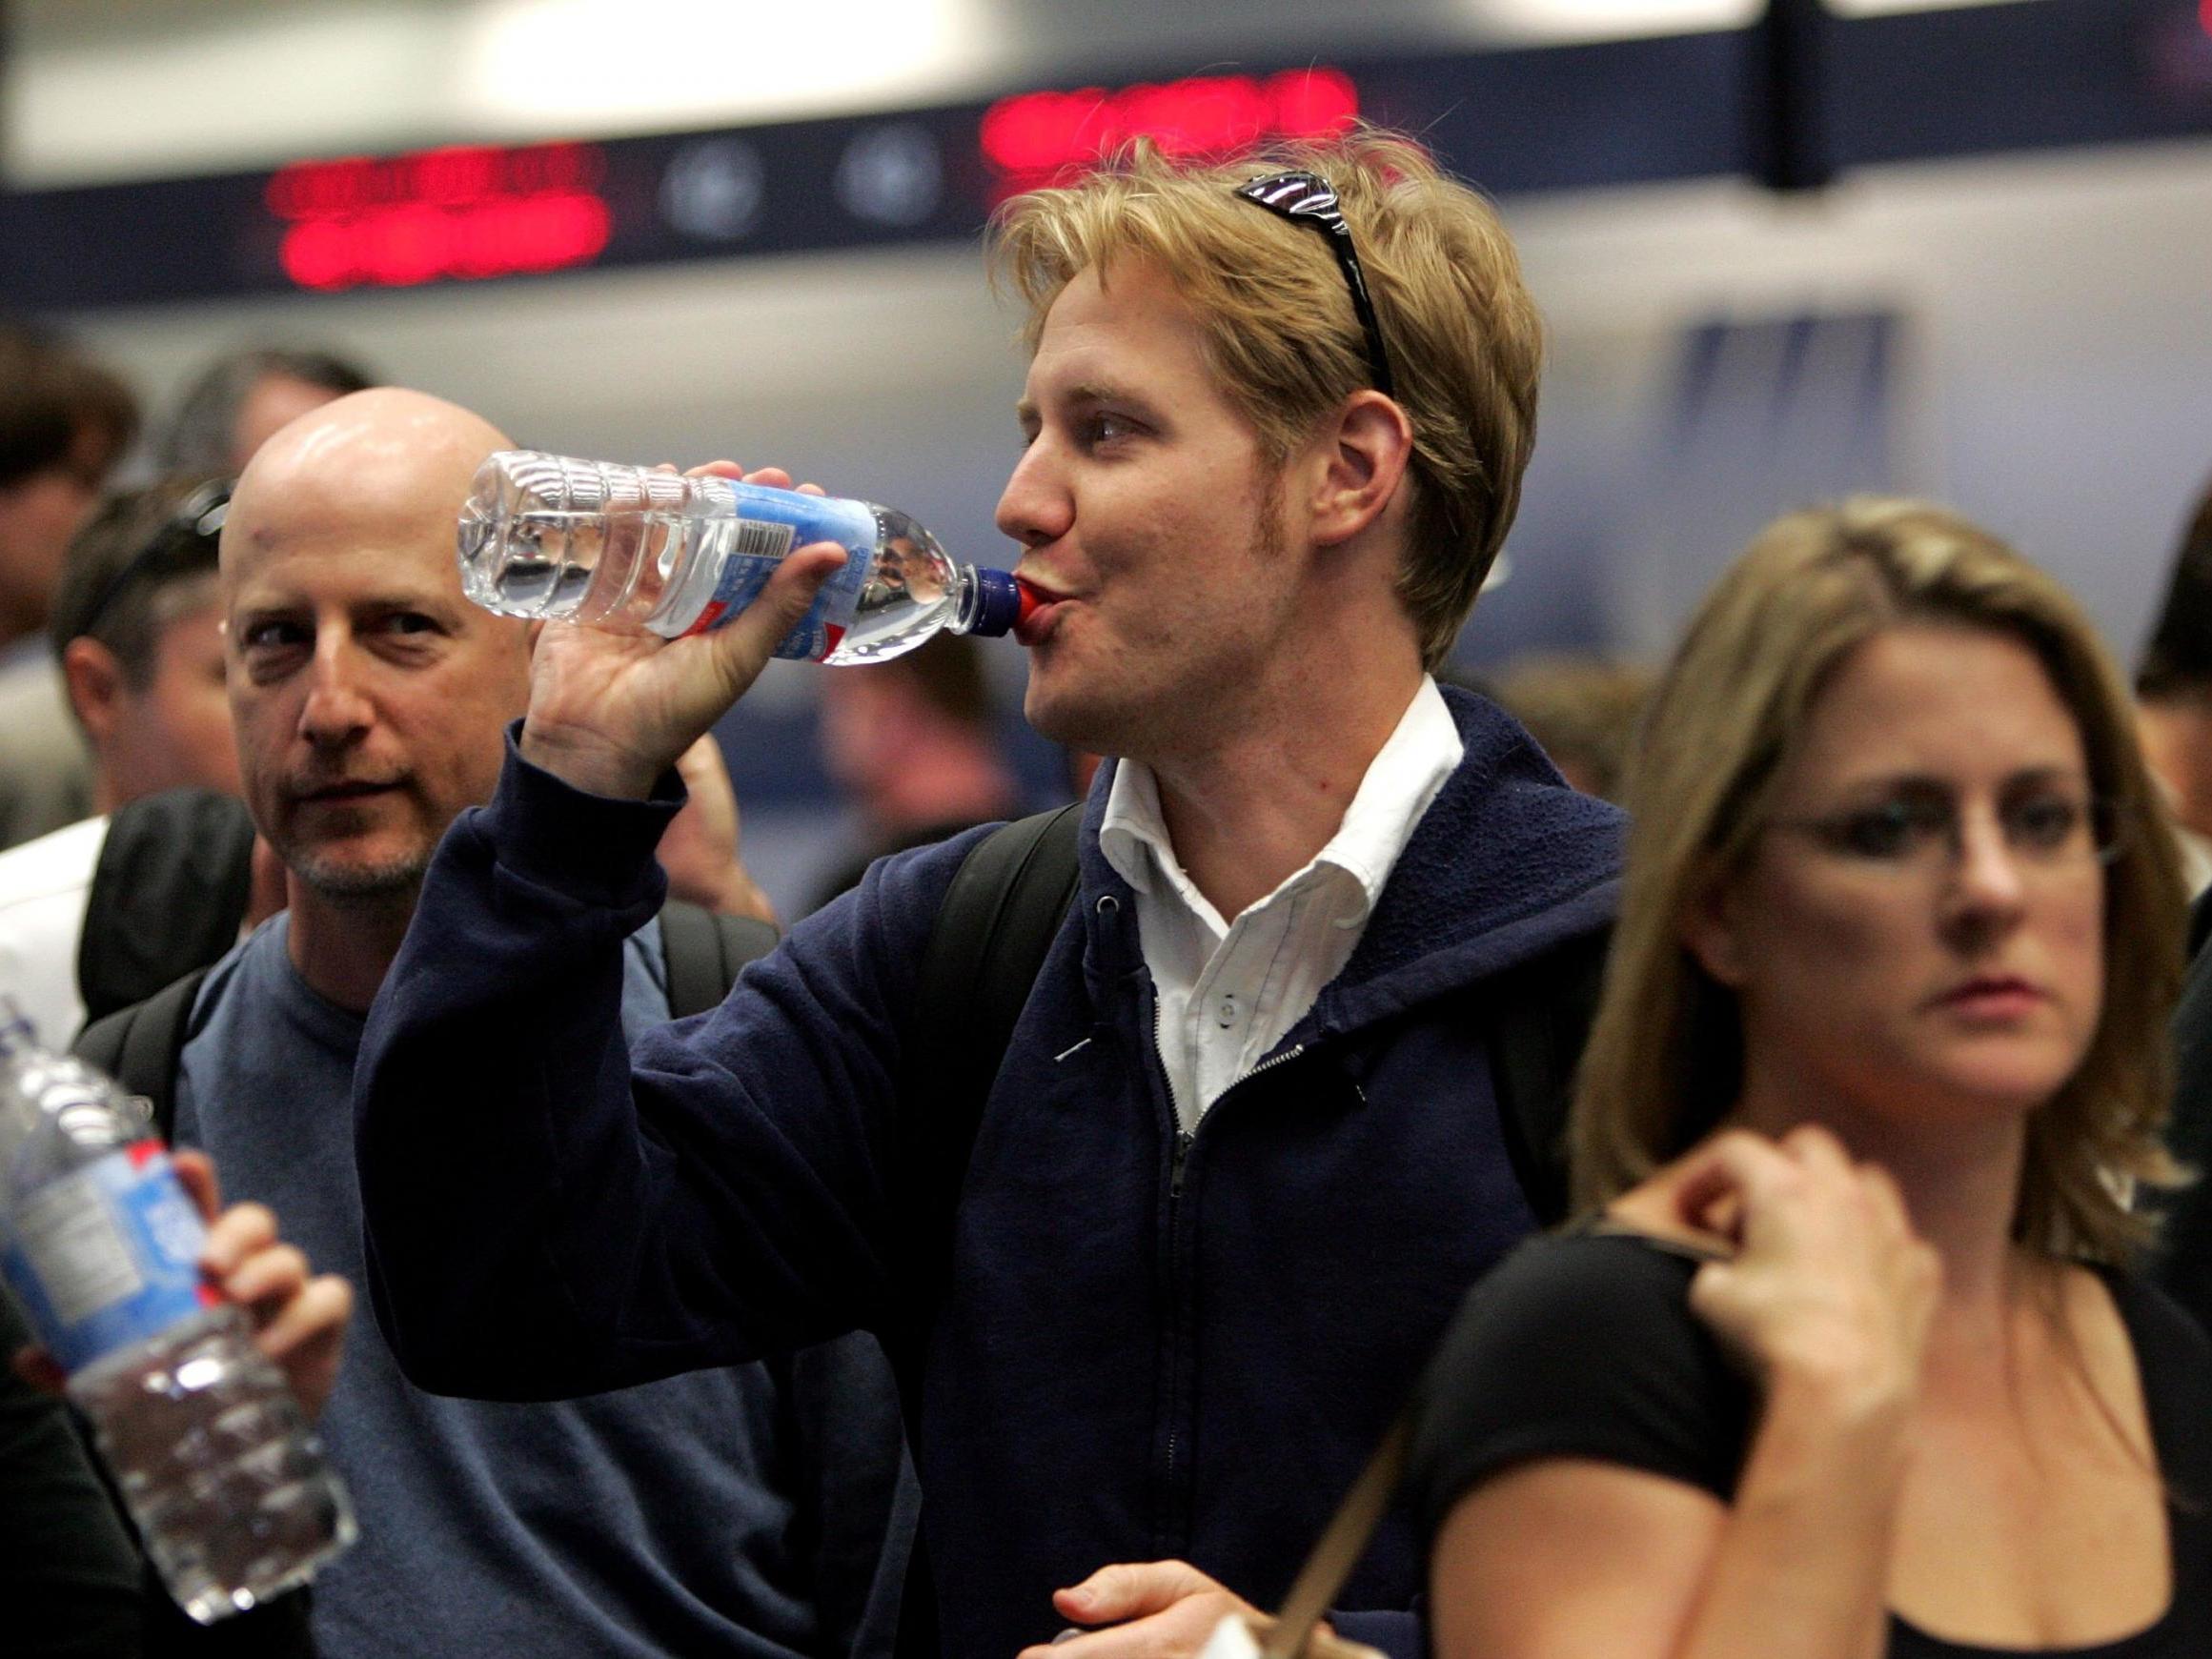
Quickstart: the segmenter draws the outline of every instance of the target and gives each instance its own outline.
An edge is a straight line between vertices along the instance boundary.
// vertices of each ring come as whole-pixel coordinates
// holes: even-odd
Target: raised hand
[[[668,641],[649,633],[554,624],[543,628],[533,655],[531,701],[519,742],[523,757],[580,789],[605,796],[643,799],[657,779],[750,687],[782,638],[804,614],[821,584],[840,568],[846,555],[833,543],[797,549],[784,558],[761,594],[736,619],[710,633]],[[719,462],[693,471],[777,488],[792,488],[788,473],[771,468],[745,475],[734,463]]]
[[[1857,1411],[1905,1407],[1916,1397],[1930,1322],[1939,1295],[1940,1266],[1935,1251],[1915,1233],[1896,1184],[1877,1166],[1854,1163],[1833,1134],[1803,1125],[1775,1143],[1741,1130],[1720,1134],[1681,1162],[1664,1184],[1680,1224],[1734,1242],[1734,1256],[1700,1267],[1691,1288],[1691,1308],[1756,1373],[1771,1394],[1779,1386],[1809,1385],[1840,1408]]]

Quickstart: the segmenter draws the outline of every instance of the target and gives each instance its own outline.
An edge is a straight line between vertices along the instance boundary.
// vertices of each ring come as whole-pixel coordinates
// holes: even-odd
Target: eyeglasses
[[[1237,188],[1236,193],[1289,221],[1310,226],[1326,237],[1346,280],[1364,335],[1375,388],[1388,396],[1394,396],[1393,381],[1377,317],[1365,282],[1364,273],[1336,194],[1328,182],[1312,172],[1294,171],[1256,178]]]
[[[71,637],[91,633],[128,589],[140,578],[186,554],[204,555],[208,545],[216,541],[226,518],[234,481],[226,479],[209,483],[195,490],[179,507],[109,579],[71,629]]]
[[[1812,818],[1775,820],[1775,827],[1804,832],[1836,859],[1872,872],[1949,873],[1964,857],[1964,832],[1958,802],[1945,792],[1901,794],[1878,802]],[[2008,854],[2025,871],[2055,871],[2111,862],[2122,849],[2119,815],[2113,803],[2057,786],[2036,786],[2000,800],[1996,819]]]

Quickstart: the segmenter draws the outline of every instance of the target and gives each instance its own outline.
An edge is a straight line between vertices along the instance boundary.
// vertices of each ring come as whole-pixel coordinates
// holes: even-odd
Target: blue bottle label
[[[855,613],[876,552],[877,527],[873,512],[863,503],[734,483],[729,486],[739,515],[724,532],[731,536],[712,596],[684,634],[703,634],[732,619],[756,598],[785,555],[799,547],[825,540],[846,548],[846,564],[822,586],[806,614],[775,650],[778,657],[815,661],[834,651]]]
[[[72,1372],[111,1353],[131,1346],[221,1300],[203,1281],[197,1262],[206,1230],[158,1142],[149,1138],[41,1186],[16,1204],[1,1264],[41,1340],[64,1369]]]

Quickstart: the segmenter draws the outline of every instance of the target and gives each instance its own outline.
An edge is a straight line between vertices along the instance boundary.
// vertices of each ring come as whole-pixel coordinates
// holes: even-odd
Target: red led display
[[[606,247],[611,232],[611,211],[596,191],[603,172],[603,154],[593,145],[553,144],[517,149],[449,148],[389,158],[357,157],[296,163],[274,173],[264,193],[269,210],[287,225],[278,254],[288,278],[302,288],[327,291],[357,286],[408,286],[444,279],[478,279],[589,264]]]
[[[1093,163],[1101,154],[1141,135],[1150,138],[1167,152],[1179,155],[1226,155],[1273,137],[1322,137],[1344,130],[1359,116],[1358,91],[1350,76],[1337,70],[1315,68],[1259,77],[1236,75],[1207,76],[1111,90],[1094,88],[1071,92],[1039,91],[1005,98],[987,110],[980,129],[983,153],[1009,188],[1021,188]]]

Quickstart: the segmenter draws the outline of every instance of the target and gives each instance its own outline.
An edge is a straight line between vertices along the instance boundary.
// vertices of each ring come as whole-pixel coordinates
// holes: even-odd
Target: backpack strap
[[[1022,1010],[1079,886],[1078,844],[1082,801],[1000,826],[970,849],[944,896],[923,955],[904,1038],[898,1141],[905,1199],[901,1212],[908,1251],[911,1320],[904,1342],[886,1342],[912,1431],[920,1398],[920,1339],[949,1275],[953,1219],[984,1105]],[[941,1652],[935,1588],[925,1539],[917,1528],[904,1577],[895,1651],[903,1657]]]
[[[244,804],[230,796],[201,789],[176,789],[131,801],[112,815],[91,881],[75,969],[89,1022],[151,997],[190,970],[215,962],[235,943],[250,897],[254,828]]]
[[[165,1140],[173,1136],[174,1082],[183,1047],[190,1037],[189,1017],[209,968],[202,965],[142,1001],[114,1011],[88,1023],[71,1051],[114,1077],[127,1091],[151,1102],[154,1125]],[[749,919],[724,916],[678,900],[669,901],[660,917],[673,1018],[702,1012],[720,1004],[743,965],[773,949],[779,937],[773,926]]]
[[[727,996],[744,965],[772,952],[781,938],[774,925],[752,919],[721,914],[677,899],[666,901],[659,917],[667,974],[667,990],[671,1019],[681,1019],[716,1008]]]
[[[1490,1054],[1502,1130],[1515,1172],[1540,1224],[1548,1227],[1566,1218],[1571,1201],[1565,1131],[1575,1074],[1601,993],[1610,929],[1571,941],[1503,978],[1490,1005]]]
[[[1005,1058],[1016,1022],[1077,891],[1081,802],[1003,825],[971,848],[945,895],[923,959],[906,1037],[900,1133],[909,1190],[918,1196],[908,1220],[925,1296],[934,1292],[945,1267],[954,1210],[987,1097]]]
[[[202,965],[139,1003],[114,1011],[88,1024],[72,1046],[72,1052],[113,1077],[128,1093],[148,1099],[153,1125],[165,1142],[174,1137],[174,1085],[182,1051],[189,1037],[189,1017],[210,968]]]

